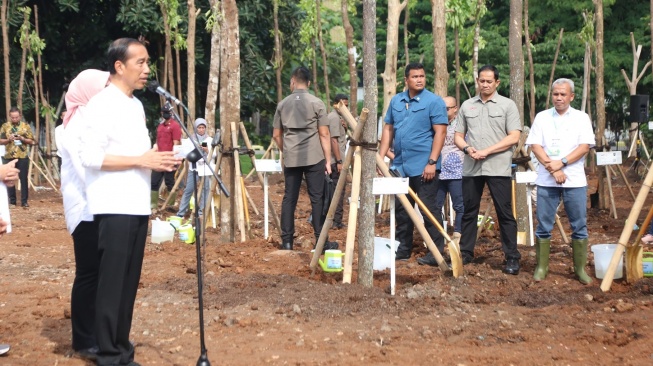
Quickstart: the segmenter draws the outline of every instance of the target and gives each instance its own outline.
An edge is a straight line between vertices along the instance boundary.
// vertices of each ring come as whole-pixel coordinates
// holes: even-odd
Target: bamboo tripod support
[[[343,191],[347,179],[339,179],[330,205],[317,242],[310,265],[313,275],[315,272],[318,260],[322,252],[328,235],[327,234],[332,225],[335,212],[337,208],[338,202]],[[365,107],[360,114],[360,121],[354,130],[352,139],[357,142],[361,138],[364,125],[366,121],[369,111]],[[342,169],[346,171],[352,163],[354,151],[355,149],[350,148],[347,152],[344,161]],[[338,110],[341,111],[342,107],[348,111],[348,110],[341,101],[338,106]],[[341,112],[341,116],[348,122],[347,118]]]
[[[359,202],[361,175],[361,147],[356,147],[354,154],[354,165],[351,189],[351,200],[349,208],[347,232],[346,241],[344,261],[343,283],[351,283],[353,268],[354,245],[357,223],[357,217]],[[339,180],[346,180],[346,175],[341,174]],[[367,119],[367,113],[363,118]],[[346,173],[344,167],[342,172]]]
[[[188,168],[188,162],[185,162],[181,170],[177,176],[177,178],[174,185],[163,204],[162,203],[161,209],[165,209],[167,207],[174,202],[170,202],[171,198],[172,198],[174,193],[176,192],[184,177]]]
[[[271,215],[272,216],[274,225],[277,229],[280,237],[281,235],[281,226],[279,217],[273,204],[270,204],[269,207]],[[252,150],[252,146],[246,131],[245,125],[241,122],[239,125],[240,131],[246,146],[250,150]],[[264,178],[262,173],[256,171],[255,173],[262,188],[264,187]],[[253,167],[251,173],[255,171],[256,156],[250,156],[252,163]],[[274,141],[267,150],[271,153]]]
[[[633,282],[643,277],[642,268],[642,249],[640,243],[636,242],[628,247],[628,241],[633,230],[632,229],[637,220],[653,182],[653,169],[649,169],[632,208],[626,221],[624,228],[618,241],[618,244],[614,252],[611,260],[600,287],[602,291],[607,292],[610,288],[613,281],[616,269],[623,253],[628,248],[626,255],[626,276],[628,282]]]
[[[245,242],[246,240],[245,220],[244,213],[240,180],[241,175],[239,155],[238,149],[234,149],[234,161],[235,165],[234,184],[234,193],[235,209],[234,216],[236,216],[239,229],[241,242]],[[231,121],[231,128],[232,146],[238,146],[236,123]]]

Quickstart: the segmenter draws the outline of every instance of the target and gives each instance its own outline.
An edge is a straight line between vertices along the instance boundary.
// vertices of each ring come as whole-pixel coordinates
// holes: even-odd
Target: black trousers
[[[476,242],[477,226],[478,217],[483,190],[487,183],[492,198],[499,223],[503,251],[506,259],[520,259],[521,256],[517,248],[517,225],[512,213],[511,178],[500,176],[477,176],[473,177],[463,177],[463,188],[464,214],[462,218],[462,228],[460,244],[462,257],[474,258],[474,250]]]
[[[345,195],[345,191],[344,188],[339,199],[335,214],[334,215],[333,222],[336,224],[341,224],[343,217],[343,207]],[[340,172],[337,171],[337,165],[332,163],[331,168],[332,172],[330,176],[333,182],[331,186],[331,196],[333,196],[340,177]],[[345,179],[345,177],[342,178]]]
[[[71,296],[72,345],[74,350],[88,349],[97,345],[95,334],[95,305],[97,289],[99,260],[98,255],[98,230],[96,222],[81,221],[72,234],[73,239],[76,269]]]
[[[175,177],[176,171],[166,172],[152,171],[151,176],[151,191],[159,191],[160,186],[163,179],[168,190],[171,191],[174,186],[175,182]]]
[[[413,245],[413,238],[414,224],[407,212],[401,203],[396,202],[395,206],[396,224],[396,240],[400,242],[396,252],[397,257],[410,257]],[[423,181],[421,176],[417,176],[409,177],[409,186],[424,203],[439,223],[442,224],[442,212],[436,210],[436,198],[439,181],[437,177],[429,181]],[[444,239],[433,223],[423,214],[425,227],[441,254],[444,250]],[[407,194],[408,201],[414,206],[414,200]]]
[[[284,195],[282,202],[281,219],[282,243],[292,242],[295,232],[294,217],[302,180],[305,178],[312,209],[312,223],[314,230],[314,234],[317,240],[322,229],[322,225],[323,193],[325,177],[325,159],[316,164],[308,166],[292,167],[284,167],[285,188]]]
[[[99,262],[98,286],[96,300],[96,335],[99,348],[97,365],[118,365],[127,364],[134,359],[134,349],[129,340],[129,335],[132,321],[133,311],[141,271],[148,225],[148,216],[111,214],[94,215],[98,226],[99,238],[98,244]]]
[[[29,158],[18,158],[15,166],[19,171],[19,178],[21,186],[21,204],[25,206],[28,202],[28,194],[29,190],[28,181]],[[16,189],[13,185],[12,187],[7,187],[9,203],[15,205],[17,201],[16,196]],[[2,158],[3,165],[15,159],[8,159]]]

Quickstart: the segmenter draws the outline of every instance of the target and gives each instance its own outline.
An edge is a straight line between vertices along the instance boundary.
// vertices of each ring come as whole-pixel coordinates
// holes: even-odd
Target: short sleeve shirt
[[[162,119],[160,123],[157,128],[157,146],[159,151],[172,151],[173,149],[174,141],[181,141],[182,132],[181,128],[177,122],[173,120],[168,120],[166,125],[166,121]]]
[[[31,127],[27,123],[22,121],[15,125],[14,125],[9,121],[0,126],[0,138],[7,139],[9,135],[13,134],[22,136],[27,139],[35,139]],[[27,158],[28,150],[28,146],[20,141],[16,141],[12,140],[7,143],[5,147],[5,159]]]
[[[463,165],[463,160],[464,154],[454,143],[455,130],[457,123],[457,119],[454,119],[451,124],[447,128],[447,133],[441,155],[442,159],[441,172],[438,179],[445,180],[462,179]]]
[[[291,167],[308,166],[316,164],[325,158],[320,141],[318,130],[319,126],[328,126],[328,120],[324,103],[304,89],[296,89],[293,93],[282,100],[278,105],[275,114],[273,124],[274,129],[283,129],[283,152],[284,166]]]
[[[395,157],[393,164],[408,177],[417,176],[422,174],[430,156],[435,132],[432,125],[448,125],[448,120],[446,112],[446,106],[442,98],[425,89],[411,99],[407,91],[398,94],[393,97],[386,113],[385,122],[393,126],[394,135],[393,144]],[[441,169],[441,160],[438,156],[436,169]]]
[[[344,157],[346,146],[346,133],[345,129],[342,124],[340,116],[335,109],[329,113],[327,117],[329,122],[329,131],[332,138],[337,138],[341,159],[344,159]],[[332,164],[336,162],[336,158],[332,150],[331,160]]]
[[[551,159],[559,160],[566,156],[582,144],[588,144],[591,148],[595,143],[595,136],[593,132],[589,116],[585,113],[570,107],[562,116],[553,108],[538,113],[525,143],[527,145],[540,145]],[[584,167],[585,156],[561,169],[567,177],[564,184],[558,184],[553,177],[541,163],[538,168],[538,176],[535,183],[540,186],[572,188],[585,187],[587,183]]]
[[[478,95],[464,102],[461,107],[458,116],[458,123],[455,131],[466,135],[467,144],[477,149],[484,149],[497,143],[507,136],[509,132],[517,130],[522,131],[520,116],[516,104],[510,99],[495,93],[493,97],[484,103]],[[477,161],[468,156],[464,156],[463,171],[463,176],[511,176],[512,155],[514,147],[505,151],[490,155],[485,159]]]

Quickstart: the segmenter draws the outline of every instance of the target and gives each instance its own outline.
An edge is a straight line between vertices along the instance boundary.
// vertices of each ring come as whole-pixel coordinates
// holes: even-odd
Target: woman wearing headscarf
[[[209,198],[211,182],[211,173],[205,165],[204,159],[200,159],[196,164],[198,169],[193,170],[189,162],[188,173],[186,181],[186,186],[183,193],[177,216],[184,217],[189,207],[191,197],[194,189],[203,176],[204,180],[200,201],[198,214],[202,216],[205,203]],[[207,134],[207,124],[205,119],[201,118],[197,118],[194,123],[195,129],[195,134],[188,136],[201,147],[204,158],[208,153],[208,146],[213,138]]]
[[[81,72],[70,84],[65,98],[67,111],[56,143],[62,159],[61,172],[61,187],[67,228],[73,239],[76,268],[71,297],[72,347],[81,357],[95,359],[98,349],[95,334],[95,306],[98,277],[98,230],[88,209],[85,188],[85,171],[79,156],[82,126],[80,113],[91,98],[105,88],[109,79],[109,72],[91,69]]]

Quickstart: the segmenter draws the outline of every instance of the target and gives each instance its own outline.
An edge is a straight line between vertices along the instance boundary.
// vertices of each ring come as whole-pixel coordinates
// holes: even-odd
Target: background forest
[[[210,10],[217,1],[141,0],[3,0],[3,29],[8,37],[2,48],[5,56],[1,61],[5,73],[0,90],[5,91],[8,76],[10,96],[0,100],[3,106],[20,104],[27,121],[43,120],[53,125],[61,98],[67,84],[77,73],[87,68],[106,69],[104,53],[110,40],[126,36],[143,39],[148,45],[153,67],[153,76],[183,101],[189,100],[187,41],[189,18],[188,9],[191,1],[197,11],[194,72],[194,115],[204,117],[211,60],[211,28],[222,20],[220,12]],[[314,70],[317,83],[315,91],[326,102],[328,84],[329,96],[350,92],[350,77],[341,1],[238,0],[241,119],[247,122],[255,144],[269,142],[271,118],[278,100],[273,15],[278,4],[278,24],[281,37],[281,83],[283,96],[288,93],[289,73],[297,66],[303,64]],[[528,3],[528,35],[533,62],[536,105],[530,105],[528,94],[530,87],[526,36],[523,40],[525,64],[525,115],[545,108],[550,75],[561,30],[564,29],[554,76],[572,78],[577,84],[574,106],[580,109],[586,41],[593,45],[594,27],[592,22],[595,6],[591,0],[541,0]],[[474,90],[472,67],[475,26],[479,25],[478,64],[495,63],[501,73],[500,93],[510,96],[509,32],[510,2],[494,0],[446,0],[446,47],[449,78],[447,92],[455,96],[457,89],[463,102]],[[605,0],[604,5],[604,43],[606,127],[618,132],[627,128],[629,91],[621,72],[623,68],[630,76],[633,60],[630,37],[632,31],[636,43],[643,46],[640,68],[651,56],[650,4],[643,1]],[[426,65],[429,89],[434,89],[434,62],[431,2],[410,0],[400,16],[396,90],[403,90],[403,68],[407,61],[421,61]],[[348,0],[347,7],[353,33],[358,84],[361,88],[358,99],[362,102],[362,1]],[[381,75],[386,61],[386,27],[390,0],[377,2],[377,68]],[[149,123],[156,121],[160,101],[157,95],[145,92],[138,95],[146,106]],[[638,84],[637,94],[648,94],[653,82],[649,68]],[[459,47],[460,71],[456,74],[455,51]],[[378,116],[382,115],[383,98],[380,94]],[[167,83],[164,73],[174,76]],[[594,75],[589,92],[594,92]],[[220,123],[217,112],[213,122]],[[217,105],[231,102],[218,100]],[[592,65],[597,64],[592,52]],[[526,116],[524,124],[531,124]]]

